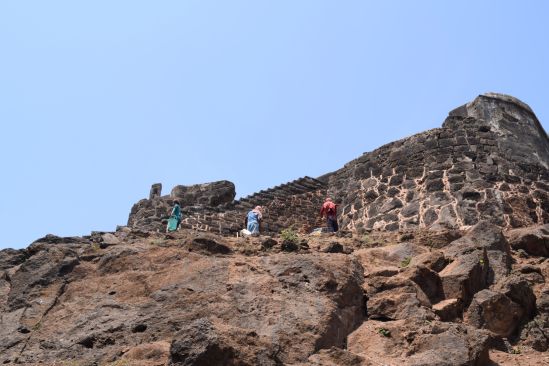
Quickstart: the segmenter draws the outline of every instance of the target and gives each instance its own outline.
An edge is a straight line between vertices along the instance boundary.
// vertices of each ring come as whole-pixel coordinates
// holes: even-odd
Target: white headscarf
[[[257,213],[258,217],[258,219],[262,219],[262,207],[260,206],[256,206],[252,211],[256,213]]]

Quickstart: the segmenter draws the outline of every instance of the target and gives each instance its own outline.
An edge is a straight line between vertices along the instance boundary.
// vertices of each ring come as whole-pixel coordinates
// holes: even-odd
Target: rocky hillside
[[[489,94],[451,112],[443,127],[407,138],[366,154],[337,171],[318,178],[305,177],[236,201],[234,184],[226,181],[174,188],[169,196],[162,196],[162,185],[153,185],[149,198],[139,201],[131,210],[128,224],[111,233],[95,232],[89,236],[65,238],[49,235],[36,241],[24,250],[0,250],[0,364],[45,365],[323,365],[549,365],[549,228],[548,187],[549,141],[531,109],[512,97]],[[318,224],[317,209],[327,193],[340,203],[340,222],[343,230],[336,234],[308,234]],[[246,210],[258,203],[266,206],[264,236],[244,238],[235,236]],[[169,207],[174,198],[183,200],[185,220],[182,230],[167,234],[162,231]],[[281,229],[290,227],[296,230],[281,234]]]

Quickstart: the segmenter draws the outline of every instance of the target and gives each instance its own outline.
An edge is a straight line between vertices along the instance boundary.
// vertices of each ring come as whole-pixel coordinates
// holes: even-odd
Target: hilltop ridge
[[[491,365],[548,364],[549,332],[549,146],[547,135],[531,109],[517,98],[489,92],[450,112],[442,126],[387,144],[346,164],[340,169],[317,178],[303,177],[235,201],[235,184],[225,181],[175,187],[165,196],[160,183],[153,184],[148,197],[133,205],[127,224],[111,232],[95,232],[83,237],[44,236],[23,250],[0,250],[0,363],[8,365],[63,366],[257,365],[268,366]],[[310,233],[313,228],[325,225],[318,217],[318,209],[328,194],[339,204],[338,218],[341,229],[338,233]],[[261,237],[236,237],[243,224],[244,213],[258,203],[265,208]],[[174,199],[182,201],[183,220],[181,230],[165,233],[165,223]]]

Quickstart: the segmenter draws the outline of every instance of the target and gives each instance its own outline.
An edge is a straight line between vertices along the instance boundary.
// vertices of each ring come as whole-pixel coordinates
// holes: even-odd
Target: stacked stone
[[[215,207],[227,204],[233,201],[236,194],[235,185],[229,181],[224,180],[220,181],[189,186],[178,185],[173,188],[170,194],[170,198],[177,199],[183,207],[192,206],[200,206]]]
[[[485,219],[504,227],[518,227],[549,222],[549,169],[549,141],[545,132],[530,109],[521,102],[509,97],[490,94],[477,98],[474,102],[452,111],[441,128],[428,131],[384,146],[353,161],[329,176],[330,195],[341,198],[343,209],[341,220],[344,227],[357,230],[369,229],[404,230],[425,227],[434,229],[451,228],[465,228]],[[480,119],[480,115],[485,116],[488,120]]]
[[[134,204],[130,212],[127,225],[130,227],[146,231],[158,231],[162,230],[163,226],[162,220],[169,217],[170,212],[173,201],[166,198],[155,197],[151,199],[143,199]]]
[[[276,233],[283,229],[292,227],[298,230],[304,231],[315,226],[318,222],[318,212],[323,199],[327,193],[325,184],[311,177],[303,177],[298,179],[269,189],[263,190],[215,210],[204,207],[194,212],[184,210],[184,219],[182,223],[183,227],[197,230],[218,232],[224,234],[232,234],[244,228],[245,217],[248,211],[259,205],[264,207],[264,218],[262,222],[262,233]]]
[[[515,98],[498,94],[484,94],[469,103],[450,112],[442,127],[424,132],[383,146],[352,161],[339,170],[316,179],[305,177],[249,196],[234,202],[234,184],[225,181],[187,187],[176,186],[169,197],[160,197],[160,185],[153,186],[149,200],[141,200],[132,209],[128,225],[149,230],[160,230],[174,198],[179,198],[183,204],[184,227],[222,233],[234,233],[243,227],[245,214],[258,204],[265,207],[264,231],[273,233],[289,226],[305,231],[322,224],[317,220],[319,207],[327,193],[340,205],[340,227],[351,230],[414,230],[419,228],[438,229],[466,229],[482,220],[487,220],[501,227],[514,228],[549,222],[549,139],[530,107]]]
[[[306,231],[320,224],[318,220],[318,213],[323,200],[326,194],[326,184],[311,177],[303,177],[291,182],[258,192],[240,200],[234,201],[234,184],[227,181],[216,182],[191,186],[176,186],[169,196],[160,196],[157,184],[152,186],[150,199],[143,199],[133,206],[128,221],[128,226],[151,231],[162,231],[165,227],[165,223],[175,199],[181,201],[183,218],[181,224],[183,228],[227,234],[233,234],[244,228],[245,217],[248,211],[259,205],[264,206],[264,219],[262,223],[262,232],[267,233],[276,233],[283,229],[292,227],[297,230]]]
[[[320,208],[326,196],[326,189],[319,189],[315,191],[283,197],[276,197],[265,206],[265,212],[263,226],[265,232],[274,233],[278,232],[286,228],[292,228],[301,232],[307,233],[316,227],[323,225],[322,221],[319,221],[319,214]]]
[[[265,190],[260,191],[233,203],[237,207],[247,209],[251,209],[258,205],[262,206],[266,206],[271,203],[275,199],[285,199],[295,195],[299,195],[310,192],[325,189],[326,185],[322,182],[316,179],[306,176],[296,180]]]
[[[164,196],[161,195],[162,184],[152,184],[149,199],[142,199],[133,206],[130,213],[128,221],[128,226],[149,231],[162,231],[165,227],[165,220],[169,217],[175,200],[180,202],[184,215],[196,215],[201,214],[205,217],[210,217],[220,211],[219,207],[230,204],[234,200],[235,194],[235,187],[233,183],[228,181],[220,181],[210,183],[200,184],[189,186],[177,186],[172,189],[170,195]],[[194,223],[188,225],[198,225],[198,223]]]

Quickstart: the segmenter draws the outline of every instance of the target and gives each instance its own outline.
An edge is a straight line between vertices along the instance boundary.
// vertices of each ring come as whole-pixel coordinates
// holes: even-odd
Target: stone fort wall
[[[504,228],[520,227],[549,222],[549,138],[530,108],[515,98],[498,94],[484,94],[467,104],[451,111],[441,128],[431,130],[385,145],[350,162],[341,169],[316,179],[306,177],[255,194],[234,202],[234,184],[225,181],[185,187],[177,185],[168,196],[160,196],[161,186],[153,185],[149,199],[139,201],[131,210],[128,226],[150,230],[164,230],[164,224],[174,199],[179,198],[183,204],[183,227],[227,234],[234,233],[243,228],[245,214],[256,205],[264,206],[263,232],[274,233],[290,226],[305,232],[324,224],[318,217],[319,208],[327,195],[335,199],[339,206],[339,220],[341,228],[359,232],[374,230],[403,231],[425,228],[433,230],[454,229],[465,229],[481,220],[488,220]]]
[[[452,228],[467,228],[483,218],[505,228],[517,227],[549,222],[549,144],[547,136],[532,111],[521,102],[507,96],[483,95],[474,101],[451,112],[441,128],[431,130],[384,146],[349,163],[342,169],[329,176],[329,194],[340,198],[343,209],[340,220],[341,226],[353,230],[380,229],[393,231],[423,228],[437,229]]]
[[[277,233],[282,229],[292,227],[297,230],[305,232],[323,224],[319,219],[319,211],[327,192],[326,184],[310,177],[304,177],[294,181],[259,192],[247,197],[234,201],[234,184],[227,181],[216,182],[186,187],[182,186],[176,186],[168,196],[161,196],[161,185],[157,184],[153,185],[149,199],[144,199],[133,205],[128,222],[128,226],[144,230],[161,231],[165,230],[165,222],[169,215],[174,200],[178,199],[182,205],[183,218],[181,225],[184,228],[227,234],[233,234],[244,228],[246,214],[257,205],[262,205],[264,214],[264,218],[262,222],[262,233]]]

